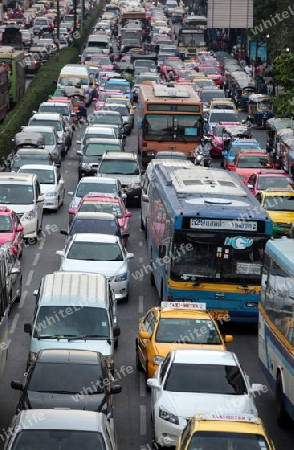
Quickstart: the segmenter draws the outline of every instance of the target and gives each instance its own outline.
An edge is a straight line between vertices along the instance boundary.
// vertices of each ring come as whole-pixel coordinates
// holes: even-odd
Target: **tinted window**
[[[139,175],[140,173],[138,163],[136,162],[124,160],[114,160],[108,159],[110,160],[104,160],[101,164],[99,170],[100,173],[108,174],[135,175]]]
[[[11,183],[0,185],[0,204],[32,204],[34,199],[33,186],[10,184]]]
[[[90,219],[76,219],[73,223],[70,232],[71,235],[78,233],[100,233],[114,235],[120,235],[120,228],[118,224],[114,220]]]
[[[80,242],[74,241],[70,247],[67,257],[69,259],[88,261],[123,261],[123,257],[121,249],[119,245],[110,243],[84,242]]]
[[[244,450],[267,450],[268,446],[265,440],[264,436],[259,435],[252,433],[242,433],[211,431],[197,431],[193,436],[188,446],[188,450],[207,449],[212,449],[225,450],[229,449]]]
[[[176,318],[161,318],[156,334],[156,342],[184,343],[195,344],[220,344],[220,340],[219,335],[212,321],[208,320]]]
[[[99,193],[103,193],[116,194],[117,192],[117,186],[114,182],[113,184],[107,183],[102,183],[104,182],[98,183],[80,183],[77,189],[76,194],[77,197],[83,197],[91,192]]]

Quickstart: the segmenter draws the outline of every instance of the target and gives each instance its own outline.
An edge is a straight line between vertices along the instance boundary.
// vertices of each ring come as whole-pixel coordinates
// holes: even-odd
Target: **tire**
[[[277,422],[280,427],[285,429],[289,428],[291,424],[291,420],[288,414],[285,409],[283,397],[283,391],[281,375],[280,374],[277,376],[276,385],[276,394],[275,398],[276,410],[276,414]]]
[[[136,367],[139,372],[143,372],[144,371],[143,367],[141,363],[138,355],[137,342],[136,343]]]
[[[142,213],[141,211],[140,221],[140,225],[142,230],[145,230],[145,228],[142,218]]]
[[[117,349],[118,347],[118,345],[119,341],[117,336],[114,340],[114,348]]]
[[[151,271],[150,276],[150,282],[151,286],[155,286],[155,280],[153,271]]]
[[[21,299],[22,289],[22,279],[21,277],[20,284],[20,292],[18,296],[17,298],[16,296],[15,303],[19,303]]]

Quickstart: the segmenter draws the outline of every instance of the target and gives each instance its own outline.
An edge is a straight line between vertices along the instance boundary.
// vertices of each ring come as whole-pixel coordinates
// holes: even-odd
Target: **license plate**
[[[216,320],[228,320],[229,316],[228,310],[210,310],[209,312],[212,317]]]

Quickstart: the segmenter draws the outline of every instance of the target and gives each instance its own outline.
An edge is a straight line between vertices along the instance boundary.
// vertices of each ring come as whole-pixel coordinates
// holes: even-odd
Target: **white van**
[[[93,34],[88,37],[87,46],[88,47],[101,50],[101,54],[108,54],[112,53],[113,48],[110,39],[107,35],[106,35]]]
[[[188,160],[166,159],[153,159],[147,166],[146,172],[144,174],[142,182],[141,208],[141,228],[146,230],[146,220],[148,211],[149,203],[149,190],[152,179],[152,173],[157,164],[161,164],[165,167],[173,167],[176,169],[186,168],[190,169],[196,166],[192,162]]]
[[[31,340],[28,361],[28,366],[34,361],[38,352],[44,349],[66,349],[89,350],[103,353],[111,371],[114,367],[114,348],[118,343],[118,337],[120,333],[117,316],[117,304],[110,288],[108,279],[102,274],[97,274],[78,272],[56,272],[44,276],[41,282],[39,290],[34,292],[36,299],[36,305],[33,324],[29,323],[24,324],[24,332],[31,334]]]
[[[65,87],[71,86],[75,87],[79,86],[83,89],[85,94],[86,104],[89,105],[91,101],[92,97],[92,77],[90,77],[89,72],[88,66],[77,64],[66,64],[61,70],[57,82],[57,87],[62,89]]]
[[[42,227],[44,198],[41,194],[40,184],[36,175],[34,174],[16,173],[0,173],[0,206],[6,206],[17,213],[18,216],[24,229],[24,238],[26,239],[35,240]]]

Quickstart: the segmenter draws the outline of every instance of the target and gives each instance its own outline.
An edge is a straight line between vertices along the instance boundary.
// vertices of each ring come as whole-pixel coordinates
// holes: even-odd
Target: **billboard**
[[[253,27],[253,0],[208,0],[208,14],[207,12],[208,19],[207,28],[229,28],[248,29]]]

